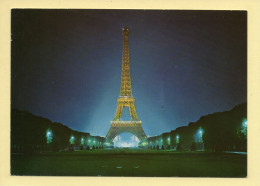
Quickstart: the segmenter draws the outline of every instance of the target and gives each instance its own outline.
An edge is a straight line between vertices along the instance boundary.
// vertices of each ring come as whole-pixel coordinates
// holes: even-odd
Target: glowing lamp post
[[[201,148],[201,150],[204,150],[204,145],[202,135],[203,137],[203,130],[200,128],[198,132],[199,137],[199,141]]]
[[[52,142],[52,132],[49,128],[46,132],[47,145],[48,144]]]
[[[73,145],[75,141],[75,137],[73,136],[71,136],[70,140],[70,144]]]
[[[84,145],[84,138],[81,138],[81,145]]]
[[[244,127],[247,127],[247,119],[244,119],[243,124]]]
[[[179,144],[179,135],[177,135],[176,138],[176,144]]]
[[[170,144],[170,137],[167,138],[168,144]]]
[[[92,144],[91,143],[91,139],[88,139],[88,145]]]
[[[247,123],[248,125],[247,119],[244,119],[242,123],[241,132],[246,139],[247,136]]]
[[[203,132],[202,129],[199,129],[199,140],[202,144],[203,141],[202,136],[203,136]]]

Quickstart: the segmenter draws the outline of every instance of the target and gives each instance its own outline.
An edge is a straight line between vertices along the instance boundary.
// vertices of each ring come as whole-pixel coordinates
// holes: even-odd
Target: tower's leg
[[[133,121],[134,120],[138,120],[137,112],[136,111],[134,102],[130,102],[129,105],[130,114]]]
[[[120,120],[120,119],[122,115],[123,108],[123,104],[119,102],[118,103],[115,116],[114,119],[116,121]]]

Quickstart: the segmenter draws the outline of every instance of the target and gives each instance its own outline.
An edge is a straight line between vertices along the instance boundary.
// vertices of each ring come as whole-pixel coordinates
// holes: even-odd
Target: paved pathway
[[[229,151],[225,151],[225,153],[231,153],[238,154],[242,154],[247,155],[247,152],[241,152]]]

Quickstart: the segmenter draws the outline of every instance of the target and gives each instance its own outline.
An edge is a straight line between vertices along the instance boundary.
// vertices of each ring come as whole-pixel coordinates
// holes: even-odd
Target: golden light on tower
[[[117,100],[118,102],[116,111],[114,119],[111,122],[111,126],[106,136],[106,140],[112,142],[114,138],[118,135],[123,132],[129,132],[133,134],[141,141],[146,139],[147,137],[142,127],[142,121],[138,118],[134,102],[135,100],[132,95],[131,79],[130,74],[130,69],[129,48],[129,44],[128,40],[129,36],[129,29],[126,27],[122,29],[123,39],[122,65],[121,82],[120,91],[120,95]],[[124,107],[128,107],[130,112],[131,120],[127,121],[125,121],[121,120],[123,109]]]

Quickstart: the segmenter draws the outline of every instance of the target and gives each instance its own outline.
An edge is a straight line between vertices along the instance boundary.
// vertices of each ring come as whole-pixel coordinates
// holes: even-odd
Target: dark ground
[[[103,150],[80,151],[70,152],[44,153],[27,155],[29,154],[11,154],[11,175],[18,175],[67,176],[153,176],[168,177],[172,176],[179,177],[247,177],[247,155],[241,154],[218,153],[198,152],[187,152],[165,151],[150,150],[130,149],[105,149]]]

